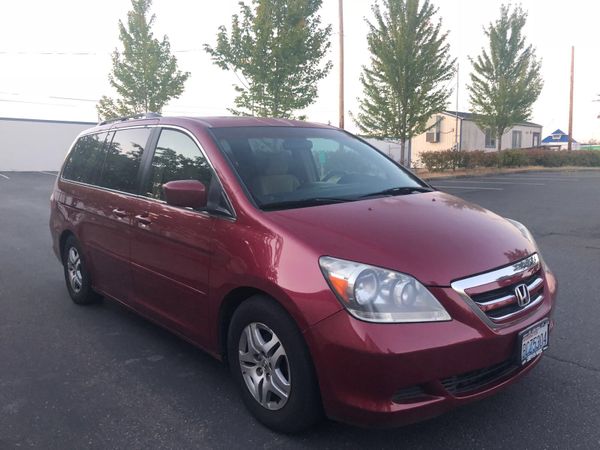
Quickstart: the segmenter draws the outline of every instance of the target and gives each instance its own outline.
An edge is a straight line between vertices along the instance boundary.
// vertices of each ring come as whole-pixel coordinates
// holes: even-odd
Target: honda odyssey
[[[50,226],[54,250],[63,266],[69,295],[76,304],[88,304],[108,296],[227,363],[248,409],[258,420],[277,431],[292,432],[307,428],[323,416],[362,426],[394,426],[422,420],[495,393],[526,374],[537,364],[549,342],[557,283],[526,226],[431,187],[364,141],[338,128],[299,121],[251,118],[171,118],[148,114],[101,123],[79,135],[69,152],[52,193]]]

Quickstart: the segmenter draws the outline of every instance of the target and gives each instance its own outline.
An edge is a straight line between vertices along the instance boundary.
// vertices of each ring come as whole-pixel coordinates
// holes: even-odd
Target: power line
[[[103,56],[112,55],[113,51],[80,51],[78,52],[74,51],[70,52],[64,51],[10,51],[0,50],[0,55],[34,56]],[[205,51],[201,48],[192,48],[188,49],[171,50],[171,53],[188,53]],[[142,52],[132,52],[133,56]],[[122,54],[124,51],[118,51]],[[149,54],[153,52],[145,52]]]
[[[172,108],[168,107],[165,109],[174,113],[196,113],[199,111],[205,111],[209,110],[214,111],[224,111],[225,108],[213,106],[201,105],[182,105],[174,104]],[[51,102],[26,99],[28,100],[22,99],[0,98],[0,102],[11,103],[19,103],[56,106],[75,107],[74,105],[56,102]],[[62,100],[73,102],[98,103],[99,99],[94,99],[63,96],[32,96],[35,98],[45,99]],[[26,96],[30,98],[33,97],[28,94],[9,92],[0,92],[0,95],[8,95],[16,97],[21,97]]]
[[[58,103],[44,102],[28,101],[24,100],[6,99],[0,99],[0,102],[7,103],[22,103],[26,104],[47,105],[53,106],[68,107],[76,107],[73,105],[62,104]]]
[[[92,102],[96,103],[100,100],[96,99],[91,99],[79,98],[71,97],[53,96],[49,96],[49,98],[63,100],[77,101],[88,102]]]
[[[99,99],[84,98],[78,97],[50,95],[51,96],[33,95],[24,93],[0,91],[0,95],[19,97],[24,97],[46,99],[62,100],[80,102],[98,103]],[[191,111],[199,109],[222,110],[226,108],[221,107],[202,105],[178,104],[174,104],[173,107],[181,111]],[[23,103],[31,100],[15,100],[11,99],[1,100],[0,101],[16,102]]]
[[[80,98],[76,97],[56,96],[51,95],[51,96],[36,95],[26,94],[15,92],[0,92],[0,95],[8,95],[16,97],[34,97],[46,99],[65,100],[69,101],[92,102],[96,103],[100,100],[98,99]],[[22,103],[26,100],[15,100],[7,99],[3,101],[17,102]]]

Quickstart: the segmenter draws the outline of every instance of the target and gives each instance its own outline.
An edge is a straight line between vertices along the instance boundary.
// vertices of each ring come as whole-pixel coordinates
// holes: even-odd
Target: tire
[[[308,349],[302,336],[295,322],[280,305],[268,297],[256,295],[243,302],[234,313],[228,332],[228,361],[233,375],[241,390],[243,400],[247,408],[261,423],[278,432],[291,433],[306,430],[318,422],[323,416],[318,384]],[[261,352],[261,356],[256,358],[257,350]],[[287,388],[284,381],[288,382]]]
[[[91,284],[91,279],[84,260],[80,245],[74,236],[69,236],[66,240],[64,245],[62,254],[63,258],[63,265],[65,280],[69,294],[73,302],[79,305],[85,305],[95,303],[101,299],[100,295],[93,291]]]

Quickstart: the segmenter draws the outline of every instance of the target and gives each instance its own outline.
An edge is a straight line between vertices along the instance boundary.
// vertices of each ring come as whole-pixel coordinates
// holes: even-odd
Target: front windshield
[[[229,128],[217,128],[212,130],[222,150],[228,157],[251,196],[261,209],[274,210],[348,201],[354,201],[376,195],[396,195],[427,190],[427,188],[373,148],[348,134],[338,130],[317,128],[281,127],[233,127]]]

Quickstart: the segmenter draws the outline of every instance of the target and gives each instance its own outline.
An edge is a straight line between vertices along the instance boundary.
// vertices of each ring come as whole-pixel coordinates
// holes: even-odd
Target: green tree
[[[362,133],[371,136],[399,141],[403,156],[405,143],[410,138],[427,130],[431,116],[445,109],[451,90],[444,84],[454,76],[454,60],[449,55],[449,46],[446,33],[441,31],[441,19],[436,19],[437,9],[427,0],[383,0],[381,4],[377,0],[372,7],[374,22],[368,21],[369,29],[367,39],[371,56],[370,67],[364,67],[360,78],[365,96],[359,100],[359,112],[354,119]]]
[[[155,20],[155,14],[148,16],[152,0],[132,0],[132,10],[128,12],[127,26],[119,20],[119,36],[123,46],[123,51],[115,50],[112,56],[113,68],[109,78],[110,83],[120,97],[115,99],[103,96],[97,106],[98,115],[105,119],[151,111],[159,113],[170,99],[179,97],[183,91],[185,82],[191,74],[178,70],[176,58],[171,54],[169,39],[166,35],[160,40],[154,37],[151,28]]]
[[[317,99],[317,83],[328,74],[332,66],[331,61],[322,62],[330,47],[331,26],[322,27],[318,12],[323,0],[252,0],[251,6],[240,1],[240,14],[233,15],[230,34],[224,26],[219,27],[216,46],[205,44],[204,48],[219,68],[235,71],[240,83],[234,86],[238,94],[235,100],[235,108],[229,109],[233,114],[293,118],[296,111],[304,109]]]
[[[540,74],[541,62],[537,59],[532,45],[527,45],[524,33],[527,15],[519,5],[511,10],[510,5],[502,5],[499,19],[483,30],[490,44],[488,49],[482,48],[481,54],[475,59],[470,58],[473,67],[468,88],[473,112],[477,114],[476,121],[482,129],[489,128],[495,132],[498,152],[502,147],[502,136],[506,130],[518,123],[529,119],[533,105],[539,96],[543,87],[543,81]]]

